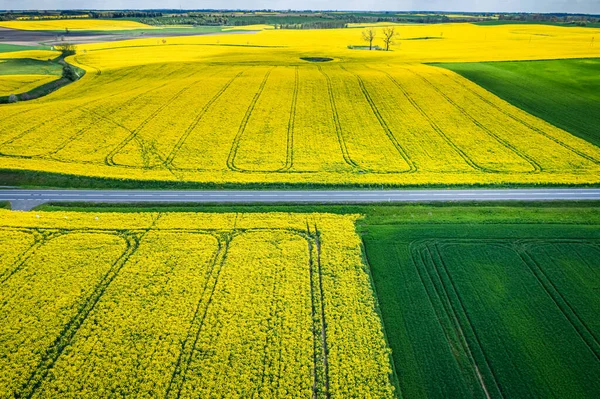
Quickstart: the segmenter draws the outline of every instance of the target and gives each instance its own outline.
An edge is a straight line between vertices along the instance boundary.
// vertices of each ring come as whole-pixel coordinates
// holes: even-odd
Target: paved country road
[[[489,201],[507,201],[600,200],[600,189],[452,189],[430,190],[278,190],[253,191],[249,190],[202,190],[198,191],[184,190],[179,191],[167,190],[73,190],[1,189],[0,194],[0,201],[10,201],[13,210],[29,210],[38,205],[49,202],[131,203],[226,203],[230,204],[241,203],[315,203],[338,204],[342,203],[415,202]]]

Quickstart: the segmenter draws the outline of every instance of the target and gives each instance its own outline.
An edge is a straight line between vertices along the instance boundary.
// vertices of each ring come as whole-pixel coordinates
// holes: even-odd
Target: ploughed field
[[[401,397],[410,398],[494,398],[561,397],[596,398],[600,391],[600,324],[598,320],[600,273],[597,260],[600,255],[600,238],[598,225],[579,225],[557,214],[543,224],[517,217],[513,222],[497,222],[482,216],[480,223],[458,224],[437,221],[438,210],[431,208],[429,212],[431,223],[418,222],[392,225],[367,225],[364,240],[399,381]]]
[[[77,55],[68,59],[88,71],[81,80],[40,100],[0,106],[0,168],[121,179],[247,184],[252,183],[431,185],[436,184],[595,184],[600,177],[600,148],[506,102],[454,72],[421,62],[596,56],[598,49],[589,45],[595,29],[536,26],[482,27],[450,24],[433,27],[396,27],[401,35],[392,52],[353,50],[345,48],[360,39],[360,29],[347,29],[307,32],[272,30],[256,34],[139,40],[79,46]],[[330,59],[327,63],[305,61]]]
[[[0,213],[0,397],[64,398],[99,397],[103,396],[184,398],[193,397],[394,398],[390,358],[366,267],[361,257],[360,240],[354,229],[355,217],[320,214],[124,214],[56,212]]]

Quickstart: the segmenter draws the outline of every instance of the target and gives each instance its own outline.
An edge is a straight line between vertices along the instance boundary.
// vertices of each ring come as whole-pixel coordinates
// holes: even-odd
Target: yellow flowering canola
[[[361,45],[361,29],[303,31],[291,30],[267,30],[257,33],[138,40],[82,45],[70,60],[88,71],[83,79],[44,98],[29,102],[0,106],[0,168],[39,171],[133,180],[165,180],[210,183],[307,183],[407,185],[447,184],[560,183],[588,184],[600,182],[600,149],[507,103],[461,76],[424,62],[600,57],[600,46],[589,45],[600,29],[528,25],[477,26],[469,24],[439,25],[397,25],[400,36],[389,52],[348,49],[348,45]],[[330,57],[332,62],[308,62],[303,57]],[[376,44],[382,45],[380,27]]]
[[[354,231],[355,217],[323,214],[117,214],[18,212],[0,211],[0,397],[65,398],[132,397],[191,398],[394,398],[390,359],[366,266],[362,261],[359,236]]]
[[[0,96],[6,96],[12,94],[17,94],[29,91],[39,86],[50,82],[59,78],[58,76],[50,75],[0,75]]]
[[[0,52],[0,60],[17,58],[20,59],[26,58],[44,61],[54,59],[60,56],[60,52],[56,51],[48,50],[22,50],[24,51],[6,52]]]
[[[154,28],[148,25],[133,21],[117,20],[85,19],[60,19],[58,20],[34,20],[12,21],[0,21],[0,27],[13,29],[26,30],[60,30],[64,31],[65,29],[74,30],[113,30],[148,29]]]

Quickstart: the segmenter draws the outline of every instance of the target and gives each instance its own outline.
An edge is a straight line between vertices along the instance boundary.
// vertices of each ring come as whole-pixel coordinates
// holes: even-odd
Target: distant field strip
[[[600,174],[600,149],[508,104],[459,75],[437,67],[409,64],[387,65],[337,64],[315,65],[213,65],[190,62],[111,68],[88,73],[80,83],[38,101],[0,106],[0,168],[20,169],[139,180],[173,180],[203,182],[345,183],[420,184],[511,183],[596,183]],[[86,63],[86,55],[77,55],[79,62]]]
[[[12,213],[6,210],[0,216],[0,312],[0,396],[33,398],[110,396],[182,398],[195,397],[220,397],[361,398],[394,398],[390,359],[369,278],[361,258],[360,241],[354,230],[354,217],[325,215],[253,214],[108,214],[100,215],[69,213]]]
[[[600,391],[600,385],[596,377],[600,371],[600,323],[597,316],[600,271],[596,260],[600,254],[600,239],[593,226],[501,225],[441,225],[432,226],[420,225],[373,226],[373,235],[367,235],[365,244],[374,276],[384,319],[404,397],[461,397],[498,398],[569,396],[594,399]]]

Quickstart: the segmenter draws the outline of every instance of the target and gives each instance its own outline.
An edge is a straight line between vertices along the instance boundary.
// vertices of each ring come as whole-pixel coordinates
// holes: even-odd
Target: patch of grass
[[[288,212],[307,213],[362,214],[362,218],[358,223],[358,229],[367,233],[371,226],[377,226],[403,224],[443,224],[447,223],[468,224],[493,224],[502,223],[525,224],[533,223],[562,224],[574,223],[581,224],[600,224],[599,201],[582,201],[580,202],[517,202],[501,203],[487,202],[467,203],[460,205],[453,203],[418,204],[376,204],[354,205],[350,204],[334,205],[308,204],[212,204],[182,203],[178,204],[158,203],[74,203],[65,202],[49,203],[38,206],[36,210],[53,211],[113,212],[196,212],[227,213],[231,212],[248,213]]]
[[[9,201],[0,201],[0,209],[11,209],[11,205]]]
[[[19,58],[11,59],[9,58],[0,63],[0,75],[53,75],[60,76],[62,73],[62,66],[56,59],[45,61],[30,59],[23,59]]]
[[[458,73],[512,104],[600,147],[600,73],[600,59],[577,59],[573,60],[499,62],[469,63],[456,63],[434,64]]]
[[[399,373],[401,396],[413,398],[442,397],[448,398],[485,397],[483,385],[493,398],[502,390],[505,397],[530,397],[569,396],[576,392],[579,397],[595,397],[600,387],[596,376],[599,372],[597,337],[600,330],[595,311],[600,305],[600,298],[596,293],[600,278],[594,271],[600,251],[600,223],[597,203],[589,208],[541,206],[515,207],[404,207],[411,215],[409,224],[396,217],[363,223],[361,230],[395,366]],[[584,222],[579,211],[594,218]]]
[[[0,52],[13,52],[20,51],[41,50],[49,50],[52,48],[49,46],[27,46],[8,44],[0,43]]]

